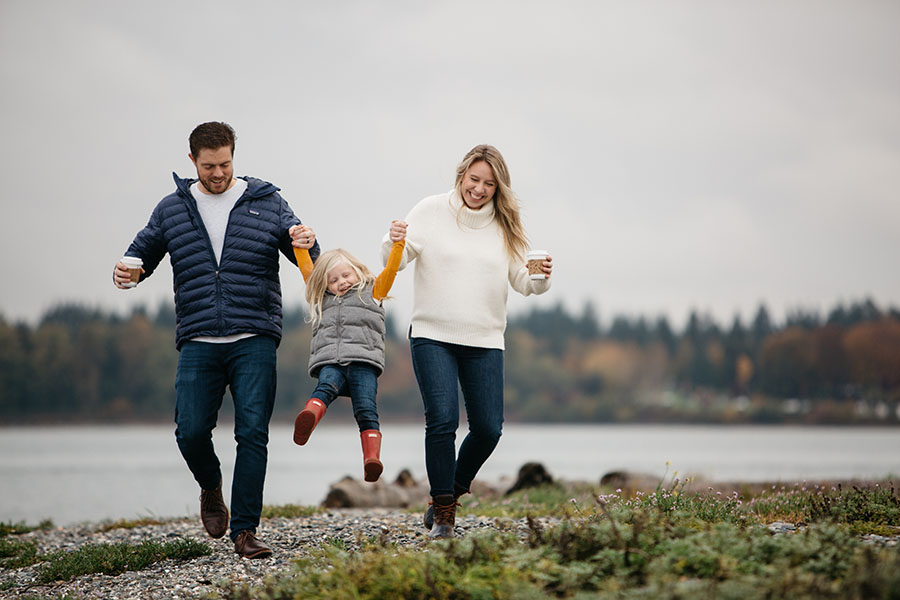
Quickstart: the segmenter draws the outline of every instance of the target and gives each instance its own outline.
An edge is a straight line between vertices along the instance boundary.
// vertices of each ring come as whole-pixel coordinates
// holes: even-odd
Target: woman
[[[468,492],[474,477],[499,442],[503,418],[503,356],[508,286],[525,295],[545,293],[549,288],[553,261],[549,256],[542,262],[543,279],[530,279],[523,259],[528,243],[520,218],[517,199],[511,190],[508,169],[498,149],[481,144],[468,152],[457,168],[455,186],[450,192],[422,199],[398,226],[409,229],[400,268],[415,259],[414,300],[409,336],[413,366],[424,404],[426,465],[432,499],[424,519],[431,538],[453,537],[457,499]],[[456,457],[455,438],[459,423],[458,386],[462,389],[470,429]],[[386,235],[382,248],[383,261],[387,261],[392,243]]]

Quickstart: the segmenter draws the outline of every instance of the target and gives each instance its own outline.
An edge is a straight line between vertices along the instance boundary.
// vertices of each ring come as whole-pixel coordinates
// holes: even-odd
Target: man
[[[230,387],[234,402],[237,449],[232,484],[230,534],[237,554],[250,559],[270,556],[273,550],[255,536],[260,517],[267,457],[268,428],[276,391],[276,349],[281,337],[282,308],[279,276],[279,251],[296,263],[292,246],[309,249],[314,261],[320,251],[312,229],[301,224],[273,184],[250,177],[233,178],[234,130],[225,123],[211,122],[198,125],[190,135],[190,158],[196,169],[198,179],[182,179],[173,173],[177,189],[157,204],[146,227],[138,233],[125,255],[142,259],[141,281],[149,277],[168,252],[173,272],[176,310],[176,345],[179,355],[176,377],[176,439],[180,452],[201,488],[201,519],[208,533],[215,538],[223,537],[229,527],[229,513],[223,499],[221,466],[213,448],[212,435],[226,387]],[[115,265],[114,282],[118,288],[129,289],[129,271],[121,261]]]

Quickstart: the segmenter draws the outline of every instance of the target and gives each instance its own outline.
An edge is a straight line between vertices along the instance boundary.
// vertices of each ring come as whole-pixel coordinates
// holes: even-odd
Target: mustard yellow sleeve
[[[405,240],[401,240],[393,243],[386,265],[383,271],[377,276],[373,290],[373,299],[380,301],[387,296],[391,288],[399,268],[402,258]]]
[[[307,282],[314,268],[314,264],[310,256],[308,249],[293,247],[297,263],[305,282]]]

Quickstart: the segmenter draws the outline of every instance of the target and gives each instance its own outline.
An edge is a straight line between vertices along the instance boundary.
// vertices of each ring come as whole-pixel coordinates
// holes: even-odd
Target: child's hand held
[[[389,237],[392,242],[397,242],[405,239],[408,225],[405,221],[399,220],[394,220],[391,224],[389,232]]]
[[[294,247],[308,249],[312,248],[315,243],[315,233],[311,227],[302,224],[293,226],[289,231],[289,233],[292,239],[292,244]]]

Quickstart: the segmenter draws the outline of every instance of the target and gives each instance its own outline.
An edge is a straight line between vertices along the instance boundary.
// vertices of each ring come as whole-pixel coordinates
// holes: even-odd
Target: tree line
[[[763,304],[747,324],[737,317],[725,328],[708,315],[693,311],[679,332],[664,318],[616,316],[604,327],[590,302],[574,315],[562,306],[535,309],[510,318],[506,336],[506,407],[509,420],[540,422],[795,422],[812,423],[897,422],[900,399],[900,310],[882,309],[869,299],[833,308],[826,316],[800,309],[789,314],[783,323],[776,324]],[[172,419],[177,353],[173,344],[175,319],[173,306],[164,303],[152,311],[142,306],[125,316],[75,304],[62,304],[46,312],[35,326],[8,322],[0,316],[0,423],[77,421],[96,422]],[[283,337],[278,356],[278,391],[275,419],[289,419],[302,407],[316,383],[306,374],[310,334],[302,307],[286,311]],[[406,341],[395,334],[396,323],[388,316],[387,369],[379,381],[379,410],[385,419],[420,420],[422,411]],[[349,402],[338,403],[331,410],[349,418]]]

